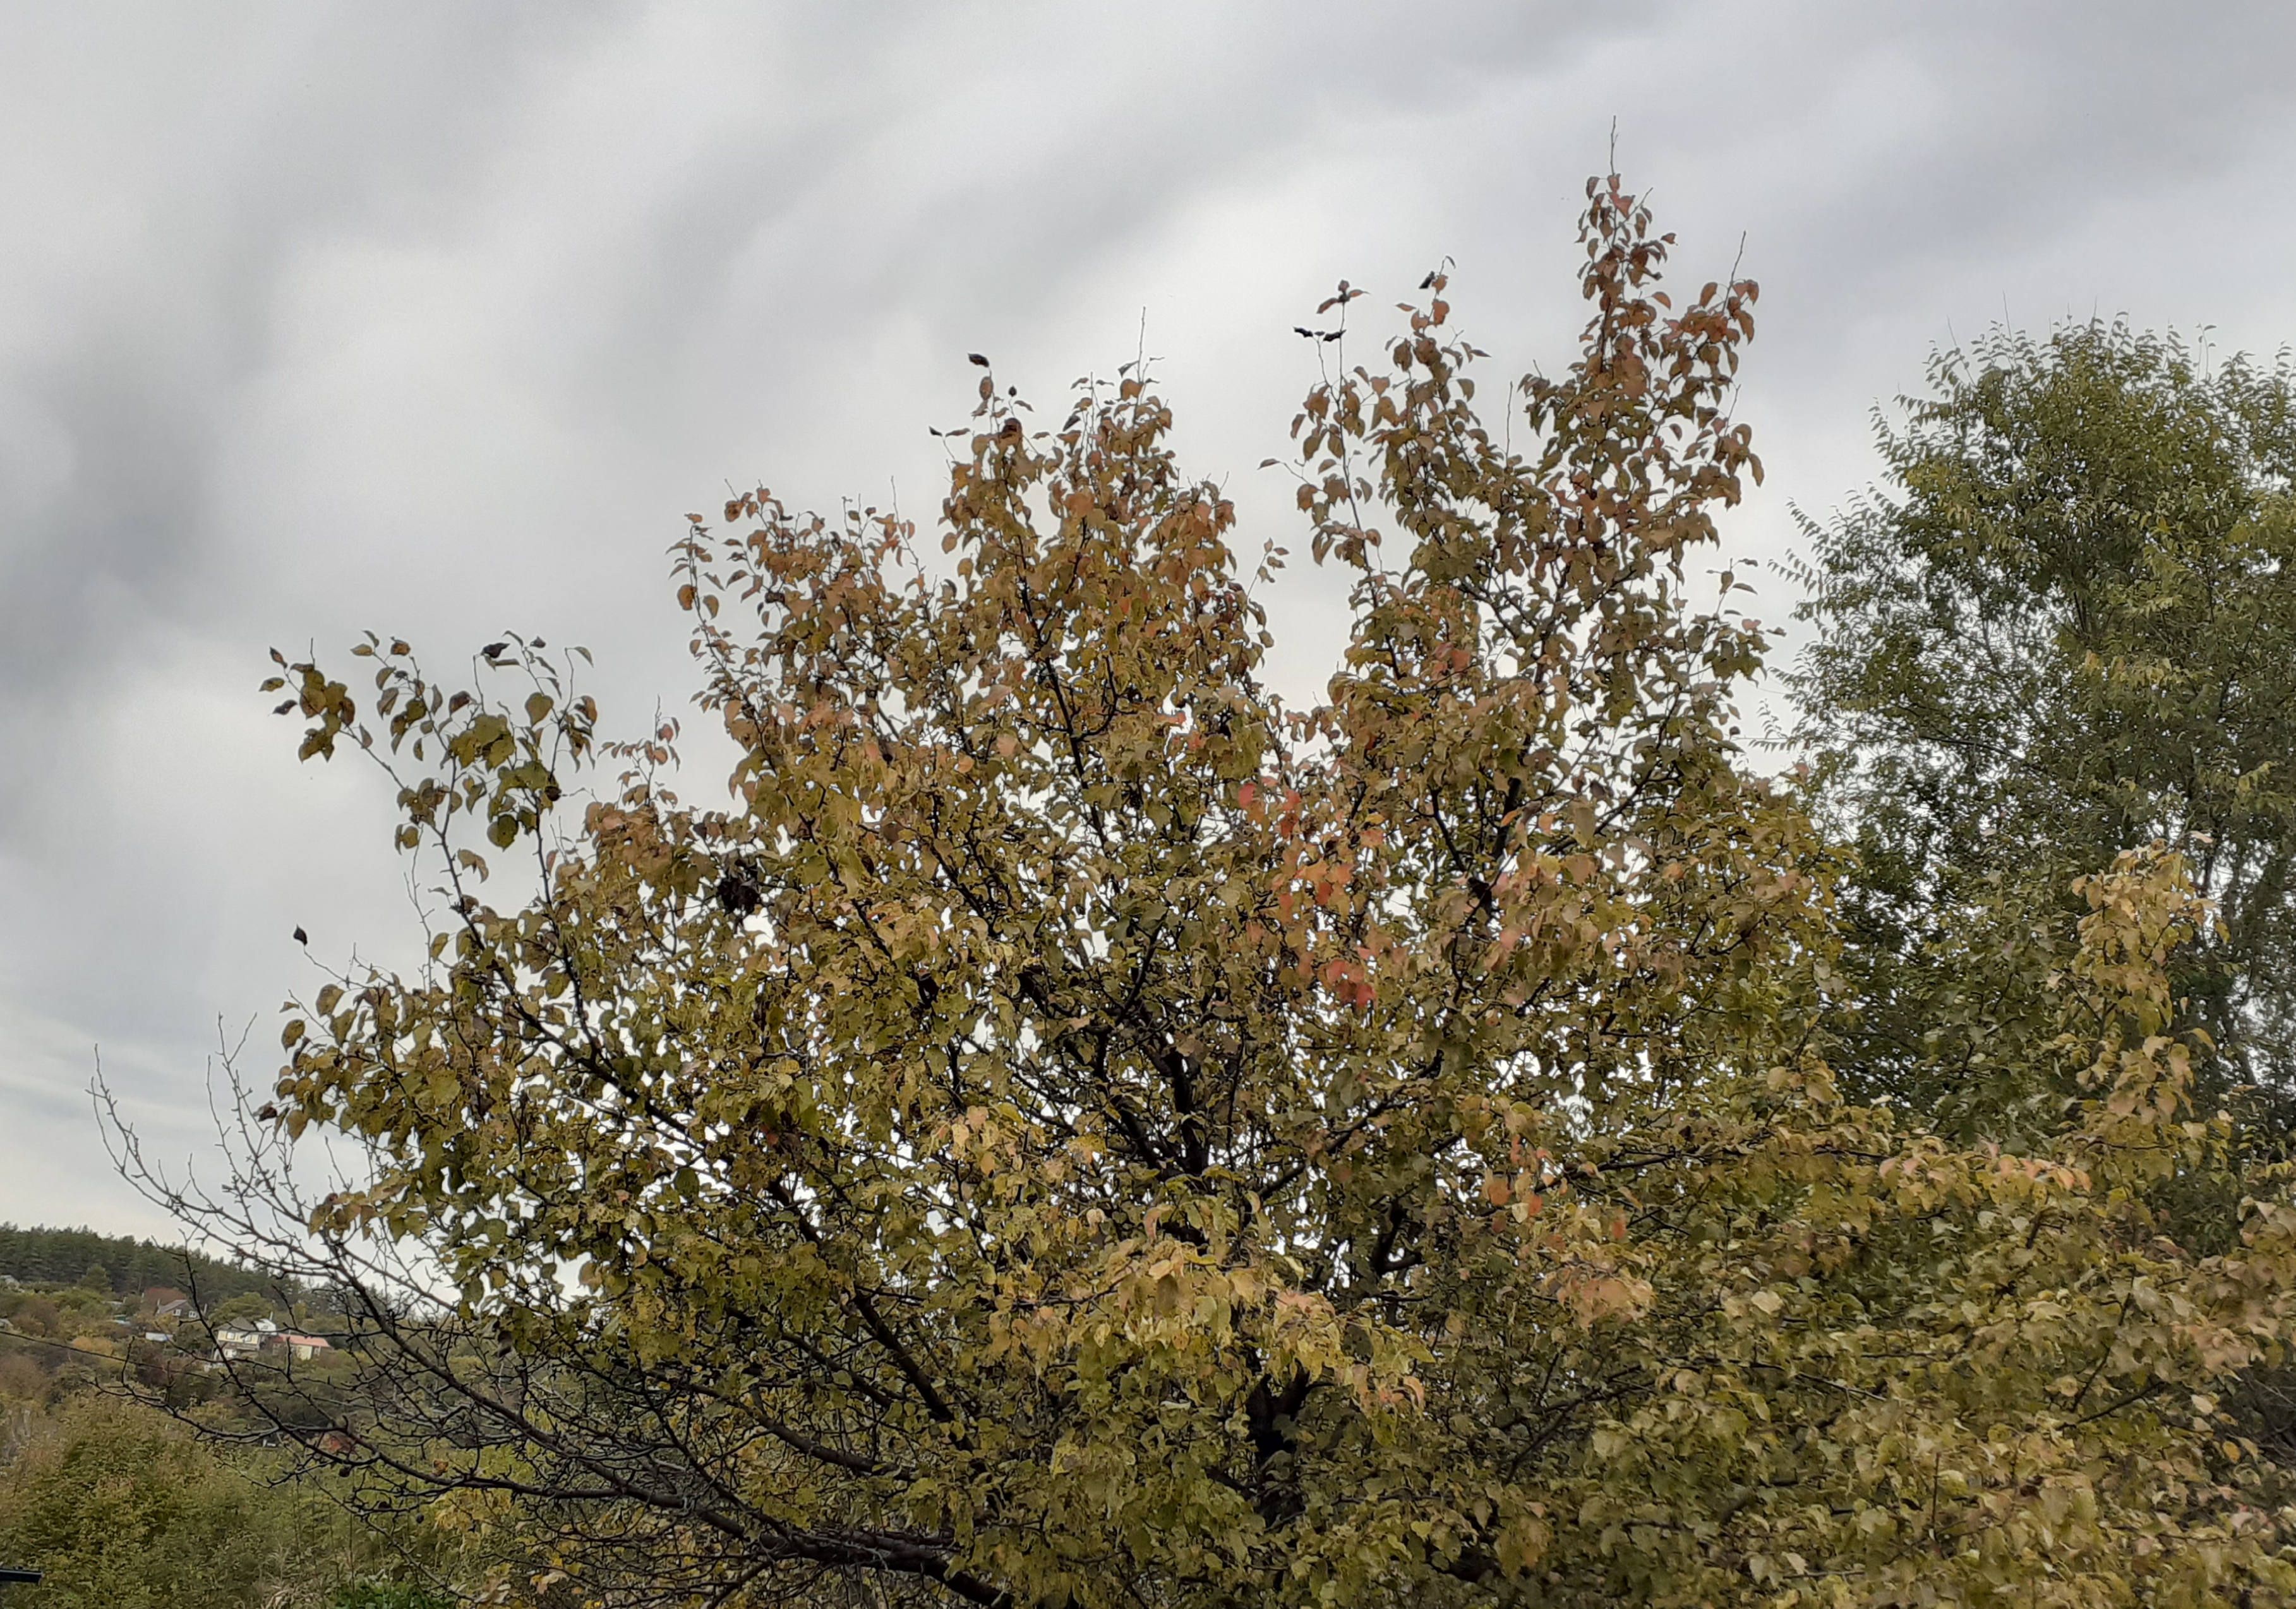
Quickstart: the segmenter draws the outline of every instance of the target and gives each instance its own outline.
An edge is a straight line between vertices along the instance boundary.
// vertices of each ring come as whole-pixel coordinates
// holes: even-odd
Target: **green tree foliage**
[[[453,1600],[433,1589],[420,1584],[378,1580],[363,1580],[339,1589],[330,1601],[329,1609],[454,1609]]]
[[[18,1409],[0,1458],[0,1561],[39,1568],[46,1578],[40,1587],[10,1589],[9,1609],[242,1609],[256,1604],[284,1609],[318,1609],[332,1597],[336,1585],[373,1548],[319,1493],[258,1485],[166,1419],[135,1406],[90,1397],[70,1405],[52,1423]]]
[[[273,1433],[263,1418],[232,1414],[227,1402],[198,1411],[194,1427],[118,1393],[119,1366],[61,1348],[0,1346],[0,1563],[45,1571],[42,1588],[13,1590],[9,1609],[54,1609],[58,1605],[258,1605],[272,1609],[447,1609],[455,1599],[434,1584],[460,1563],[450,1538],[397,1515],[357,1516],[340,1491],[300,1478],[295,1462],[260,1444]]]
[[[282,666],[308,756],[365,749],[398,779],[401,845],[430,854],[446,893],[428,970],[340,977],[290,1021],[266,1146],[220,1201],[177,1200],[199,1225],[343,1294],[358,1395],[281,1433],[311,1458],[535,1556],[547,1589],[595,1604],[965,1601],[990,1605],[2271,1605],[2296,1597],[2278,1472],[2235,1438],[2213,1393],[2288,1338],[2296,1211],[2265,1174],[2220,1246],[2180,1245],[2149,1197],[2162,1178],[2237,1165],[2194,1087],[2166,968],[2200,922],[2189,855],[2148,846],[2086,877],[2062,952],[2010,958],[2045,1026],[2019,1041],[2020,1075],[2067,1092],[2056,1122],[2003,1146],[1850,1098],[1819,1052],[1838,971],[1837,855],[1796,804],[1742,765],[1729,700],[1763,643],[1694,568],[1756,461],[1729,405],[1754,287],[1660,290],[1669,242],[1616,181],[1588,185],[1583,346],[1561,379],[1525,380],[1512,430],[1488,428],[1439,273],[1366,363],[1337,363],[1294,423],[1316,552],[1353,576],[1352,636],[1324,703],[1290,711],[1258,679],[1267,639],[1220,489],[1182,473],[1144,377],[1092,386],[1048,429],[986,376],[974,429],[955,441],[938,558],[897,517],[796,515],[761,490],[694,527],[676,559],[711,711],[739,755],[726,806],[689,806],[661,786],[672,729],[629,749],[622,786],[584,798],[596,714],[537,644],[494,644],[469,691],[438,685],[401,643],[373,641],[373,701],[315,664]],[[368,1148],[373,1176],[312,1200],[296,1195],[284,1148],[316,1127]],[[532,892],[489,903],[484,876],[505,851],[529,857]]]
[[[1986,947],[1961,942],[1973,926],[1993,934],[1993,950],[2064,950],[2075,913],[2062,897],[2072,877],[2156,839],[2185,855],[2218,921],[2171,963],[2177,991],[2226,1057],[2225,1076],[2284,1089],[2296,1061],[2296,370],[2234,358],[2209,368],[2177,344],[2116,324],[2087,323],[2038,339],[2005,331],[1932,359],[1930,392],[1880,435],[1890,482],[1830,524],[1805,527],[1816,550],[1806,616],[1822,633],[1796,680],[1808,739],[1824,751],[1824,796],[1860,854],[1847,901],[1858,1009],[1843,1067],[1864,1089],[1956,1109],[1963,1122],[1996,1130],[2035,1120],[2038,1108],[2001,1081],[2046,1010],[1997,969],[1965,964]]]

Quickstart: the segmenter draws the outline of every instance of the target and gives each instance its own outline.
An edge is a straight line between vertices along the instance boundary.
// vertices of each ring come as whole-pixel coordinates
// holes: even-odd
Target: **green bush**
[[[453,1600],[418,1584],[370,1580],[354,1582],[339,1589],[330,1605],[330,1609],[453,1609]]]
[[[256,1483],[155,1412],[94,1398],[78,1402],[54,1418],[15,1426],[0,1457],[0,1558],[46,1574],[41,1587],[15,1589],[6,1609],[240,1609],[260,1603],[281,1609],[321,1609],[340,1581],[360,1564],[366,1541],[315,1492]],[[402,1600],[384,1598],[375,1604],[400,1609]]]

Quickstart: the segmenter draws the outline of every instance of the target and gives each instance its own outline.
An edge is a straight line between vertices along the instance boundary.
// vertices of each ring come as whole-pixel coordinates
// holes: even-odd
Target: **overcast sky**
[[[267,647],[337,649],[361,627],[406,635],[446,665],[509,627],[593,648],[610,724],[681,707],[692,684],[662,556],[685,516],[761,479],[794,502],[938,503],[936,425],[965,416],[976,349],[1039,399],[1147,349],[1177,409],[1193,469],[1228,483],[1252,528],[1292,530],[1274,456],[1313,363],[1292,329],[1341,275],[1393,299],[1448,255],[1456,319],[1510,372],[1566,360],[1581,316],[1572,284],[1575,215],[1617,118],[1620,165],[1681,237],[1677,271],[1694,284],[1742,262],[1765,288],[1742,402],[1770,482],[1728,528],[1728,553],[1774,560],[1792,546],[1790,502],[1823,514],[1871,477],[1870,409],[1916,386],[1929,349],[2005,318],[2030,328],[2103,313],[2267,351],[2296,336],[2296,9],[2284,4],[101,4],[62,0],[0,11],[0,1220],[165,1229],[109,1172],[86,1092],[97,1055],[160,1154],[198,1149],[217,1033],[252,1030],[248,1071],[269,1078],[283,995],[311,984],[295,926],[327,960],[404,953],[411,916],[380,779],[355,764],[303,767],[257,690]],[[1297,569],[1276,609],[1292,691],[1319,685],[1339,625],[1332,578]],[[1792,591],[1770,576],[1759,614],[1784,617]]]

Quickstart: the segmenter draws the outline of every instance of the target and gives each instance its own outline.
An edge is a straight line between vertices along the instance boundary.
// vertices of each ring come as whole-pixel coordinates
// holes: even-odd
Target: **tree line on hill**
[[[106,1236],[87,1229],[56,1229],[0,1223],[0,1276],[28,1283],[77,1284],[98,1270],[108,1290],[116,1296],[132,1296],[156,1286],[198,1292],[202,1301],[219,1302],[242,1295],[274,1295],[279,1283],[275,1278],[231,1261],[135,1237]]]

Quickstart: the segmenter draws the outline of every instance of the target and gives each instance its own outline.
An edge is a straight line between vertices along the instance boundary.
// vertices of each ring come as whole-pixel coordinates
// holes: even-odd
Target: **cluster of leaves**
[[[1582,351],[1562,380],[1524,381],[1517,447],[1486,427],[1439,273],[1374,365],[1338,366],[1294,424],[1316,551],[1353,572],[1351,640],[1324,704],[1290,711],[1259,680],[1266,621],[1235,562],[1233,506],[1174,461],[1168,411],[1137,373],[1084,388],[1058,428],[1036,429],[990,377],[953,461],[938,559],[897,517],[797,515],[760,489],[676,551],[709,706],[739,752],[726,808],[688,808],[655,784],[670,730],[632,749],[619,791],[575,805],[594,718],[531,644],[487,656],[531,685],[526,704],[438,690],[399,644],[373,641],[387,733],[318,666],[286,666],[313,755],[357,742],[398,776],[405,829],[448,879],[428,973],[343,976],[290,1023],[273,1114],[282,1139],[316,1125],[366,1146],[372,1174],[305,1202],[264,1153],[223,1201],[173,1198],[202,1226],[344,1294],[359,1398],[280,1429],[311,1458],[541,1557],[535,1585],[595,1605],[964,1600],[989,1605],[2266,1605],[2296,1598],[2277,1472],[2236,1436],[2215,1393],[2287,1339],[2296,1220],[2276,1176],[2256,1175],[2221,1246],[2180,1245],[2152,1198],[2162,1180],[2236,1165],[2195,1084],[2168,967],[2206,920],[2184,854],[2146,848],[2092,870],[2062,952],[2011,958],[2047,1021],[2014,1051],[2063,1101],[2014,1142],[1957,1133],[1845,1089],[1823,1055],[1840,971],[1839,850],[1739,755],[1731,689],[1759,665],[1763,633],[1693,583],[1691,564],[1759,464],[1728,405],[1755,288],[1711,283],[1677,309],[1659,281],[1671,243],[1616,179],[1588,185]],[[464,824],[533,854],[534,894],[496,910]]]

